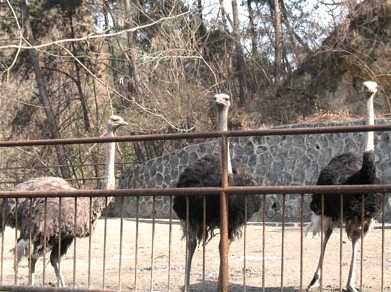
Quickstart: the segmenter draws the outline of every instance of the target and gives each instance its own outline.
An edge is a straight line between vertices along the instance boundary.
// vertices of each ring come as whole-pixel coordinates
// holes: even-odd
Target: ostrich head
[[[223,107],[224,108],[229,109],[230,105],[231,105],[230,101],[230,97],[227,94],[221,93],[214,95],[214,100],[215,104],[219,107]]]
[[[228,113],[230,105],[231,105],[230,101],[230,97],[226,94],[221,93],[219,94],[214,95],[214,102],[217,107],[218,114],[217,115],[217,130],[222,131],[227,131],[228,129]],[[227,167],[229,176],[230,174],[231,176],[233,172],[232,170],[232,166],[229,148],[229,142],[227,146],[228,154]]]
[[[219,93],[220,94],[215,94],[213,98],[213,103],[215,106],[217,110],[217,118],[216,122],[217,130],[222,131],[227,131],[228,129],[228,116],[229,108],[231,104],[230,102],[230,98],[227,94]]]
[[[109,132],[113,132],[114,133],[119,127],[124,126],[129,124],[121,117],[117,115],[111,115],[109,119],[107,124],[107,128]]]
[[[364,83],[363,81],[364,90],[366,94],[367,98],[369,98],[373,96],[377,93],[378,89],[378,84],[376,82],[372,81],[365,81]]]

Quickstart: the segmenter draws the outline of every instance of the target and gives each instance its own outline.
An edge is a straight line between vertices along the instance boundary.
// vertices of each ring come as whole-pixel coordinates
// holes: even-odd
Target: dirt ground
[[[134,219],[124,219],[124,231],[122,253],[122,266],[119,274],[120,252],[120,219],[107,219],[106,259],[104,268],[103,254],[104,246],[104,220],[100,219],[92,237],[91,260],[91,288],[120,289],[119,280],[123,291],[150,291],[152,282],[153,291],[169,291],[168,281],[169,245],[169,226],[165,220],[157,220],[155,226],[155,237],[152,241],[152,225],[150,221],[141,221],[139,225],[138,256],[137,270],[135,267],[135,244],[136,224]],[[286,227],[285,232],[284,257],[284,272],[281,278],[281,248],[282,236],[281,227],[271,226],[266,227],[264,264],[266,269],[263,274],[262,267],[263,262],[262,251],[262,226],[249,223],[246,234],[246,253],[244,257],[244,243],[243,238],[232,243],[229,258],[231,291],[244,291],[244,271],[246,291],[264,291],[269,292],[280,291],[282,277],[284,292],[300,291],[300,229],[296,227]],[[192,291],[216,291],[219,265],[218,246],[219,237],[217,236],[206,246],[205,283],[202,282],[202,247],[196,251],[193,262],[191,284]],[[363,272],[363,291],[380,292],[381,282],[381,239],[382,233],[380,229],[373,229],[364,241]],[[182,232],[179,224],[173,224],[172,229],[170,291],[179,291],[183,288],[184,276],[185,241],[181,240]],[[324,269],[323,291],[339,291],[339,229],[334,231],[327,248]],[[304,238],[303,267],[303,288],[309,283],[316,267],[320,250],[320,238],[309,238]],[[89,239],[77,239],[75,287],[87,288],[88,270]],[[14,284],[13,254],[10,250],[14,245],[15,230],[7,228],[5,234],[3,285]],[[391,291],[391,230],[385,229],[384,271],[384,291]],[[60,263],[67,286],[73,286],[73,265],[74,245]],[[349,267],[351,244],[344,235],[343,241],[342,285],[345,285]],[[19,267],[17,281],[19,285],[26,285],[28,277],[28,266],[25,259]],[[52,267],[49,263],[46,267],[46,285],[53,285],[56,281]],[[36,285],[42,286],[43,262],[41,259],[37,264]],[[357,264],[357,286],[360,282],[360,252]],[[152,242],[154,243],[153,256],[153,264],[151,270],[151,258]],[[264,273],[264,289],[262,289],[262,277]],[[135,290],[135,275],[137,279],[137,286]],[[246,267],[244,270],[244,259],[246,259]],[[103,278],[103,268],[105,273]]]

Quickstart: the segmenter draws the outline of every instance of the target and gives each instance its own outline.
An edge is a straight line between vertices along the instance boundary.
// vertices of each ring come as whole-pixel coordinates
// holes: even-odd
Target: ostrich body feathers
[[[37,178],[34,178],[24,182],[20,183],[15,186],[15,191],[56,191],[61,190],[65,191],[70,190],[74,190],[74,188],[70,186],[68,182],[61,178],[57,177],[41,177]],[[30,199],[26,198],[18,198],[16,203],[16,198],[6,198],[2,201],[3,203],[3,207],[2,212],[5,211],[5,224],[15,229],[16,222],[15,220],[18,215],[18,227],[20,227],[20,219],[27,216],[26,214],[28,210],[25,208],[21,208],[21,206],[26,204],[27,201],[30,205]],[[32,199],[33,207],[35,203],[41,199],[39,198]],[[53,199],[49,198],[48,201]]]
[[[221,186],[221,163],[219,158],[213,155],[206,155],[193,163],[183,171],[178,180],[177,187],[212,187]],[[245,196],[240,194],[229,194],[229,222],[228,231],[229,239],[233,240],[241,235],[241,227],[252,217],[254,213],[258,211],[260,206],[260,201],[257,195],[247,195],[247,218],[245,218]],[[203,211],[204,201],[202,195],[193,195],[188,197],[189,203],[189,231],[196,234],[198,245],[203,241]],[[219,228],[220,220],[220,202],[219,195],[208,195],[205,200],[206,202],[206,217],[205,236],[207,240],[211,239],[214,235],[215,229]],[[257,185],[252,176],[241,169],[234,169],[233,174],[229,178],[230,185],[240,186]],[[175,196],[174,201],[173,208],[183,225],[184,237],[186,233],[186,196]]]
[[[5,212],[6,225],[17,228],[20,232],[20,239],[28,241],[31,233],[31,241],[34,245],[33,255],[39,256],[43,254],[45,244],[49,252],[50,248],[58,244],[59,237],[68,244],[68,248],[74,237],[85,237],[90,234],[89,221],[89,209],[90,199],[85,197],[77,199],[77,209],[76,226],[75,223],[75,199],[67,197],[61,199],[61,216],[59,222],[60,208],[60,203],[58,198],[47,198],[47,206],[45,212],[45,199],[40,197],[38,198],[28,199],[24,198],[18,199],[17,206],[15,198],[7,198],[3,200]],[[40,177],[18,184],[15,188],[16,191],[65,191],[76,190],[68,182],[61,178],[57,177]],[[91,226],[91,233],[94,229],[96,224],[96,220],[104,207],[104,202],[99,202],[105,199],[99,199],[93,198],[92,203]],[[15,220],[17,215],[17,227]],[[46,215],[46,227],[44,223]],[[46,228],[46,237],[44,234]]]
[[[379,183],[379,179],[376,176],[375,159],[375,155],[373,151],[369,151],[364,153],[361,157],[352,153],[346,153],[333,158],[327,166],[323,168],[318,179],[317,185],[350,185],[373,184]],[[359,194],[342,194],[343,202],[343,220],[345,223],[348,236],[351,237],[350,229],[361,225],[362,209],[362,201],[364,201],[364,233],[368,230],[371,220],[379,214],[382,199],[382,195],[378,193]],[[339,193],[324,194],[324,215],[333,219],[327,224],[332,224],[337,225],[340,220],[341,198]],[[312,229],[315,233],[320,231],[320,222],[317,217],[322,215],[321,194],[313,194],[310,207],[313,212],[317,216],[312,216]]]

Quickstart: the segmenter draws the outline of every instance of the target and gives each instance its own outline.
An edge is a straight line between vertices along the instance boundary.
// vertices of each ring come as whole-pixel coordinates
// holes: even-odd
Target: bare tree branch
[[[133,32],[147,28],[168,20],[170,20],[182,17],[190,13],[189,11],[182,13],[173,16],[163,17],[157,20],[150,23],[132,28],[122,30],[117,32],[101,34],[91,34],[83,37],[75,38],[70,38],[58,40],[51,42],[35,45],[26,45],[28,46],[20,45],[10,45],[0,46],[0,50],[7,49],[40,49],[51,46],[55,45],[59,45],[67,43],[85,41],[96,39],[109,38],[121,35],[129,32]],[[24,42],[28,43],[24,37],[22,36]]]
[[[21,48],[23,40],[23,32],[21,27],[14,9],[9,0],[7,0],[7,3],[11,10],[17,26],[18,27],[19,37],[19,43],[16,54],[15,55],[12,62],[11,63],[3,72],[0,72],[0,76],[5,73],[7,73],[7,80],[9,77],[9,73],[16,63],[17,60],[20,54],[22,48]]]
[[[73,54],[70,50],[64,47],[65,46],[57,45],[60,47],[65,51],[71,56],[73,57],[76,62],[80,64],[82,68],[88,72],[98,83],[107,88],[108,92],[110,92],[110,91],[114,93],[118,96],[130,102],[144,112],[149,114],[160,119],[161,119],[174,129],[178,131],[185,132],[192,131],[193,129],[194,128],[187,129],[181,128],[177,126],[162,114],[156,112],[151,109],[144,106],[139,103],[134,99],[130,99],[123,95],[118,91],[114,88],[111,87],[101,79],[99,78],[89,69],[75,56]]]

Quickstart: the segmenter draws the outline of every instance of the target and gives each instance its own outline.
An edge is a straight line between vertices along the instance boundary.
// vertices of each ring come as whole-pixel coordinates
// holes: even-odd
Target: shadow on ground
[[[195,292],[201,291],[210,292],[214,292],[218,291],[217,288],[217,282],[207,281],[205,281],[205,284],[201,283],[194,284],[190,285],[190,291]],[[229,289],[230,292],[235,292],[244,291],[243,289],[243,285],[235,284],[230,284]],[[262,287],[246,286],[246,291],[249,292],[258,292],[262,290]],[[265,287],[265,292],[280,292],[282,288],[278,287]],[[284,292],[298,292],[299,290],[298,288],[290,287],[284,287]]]

